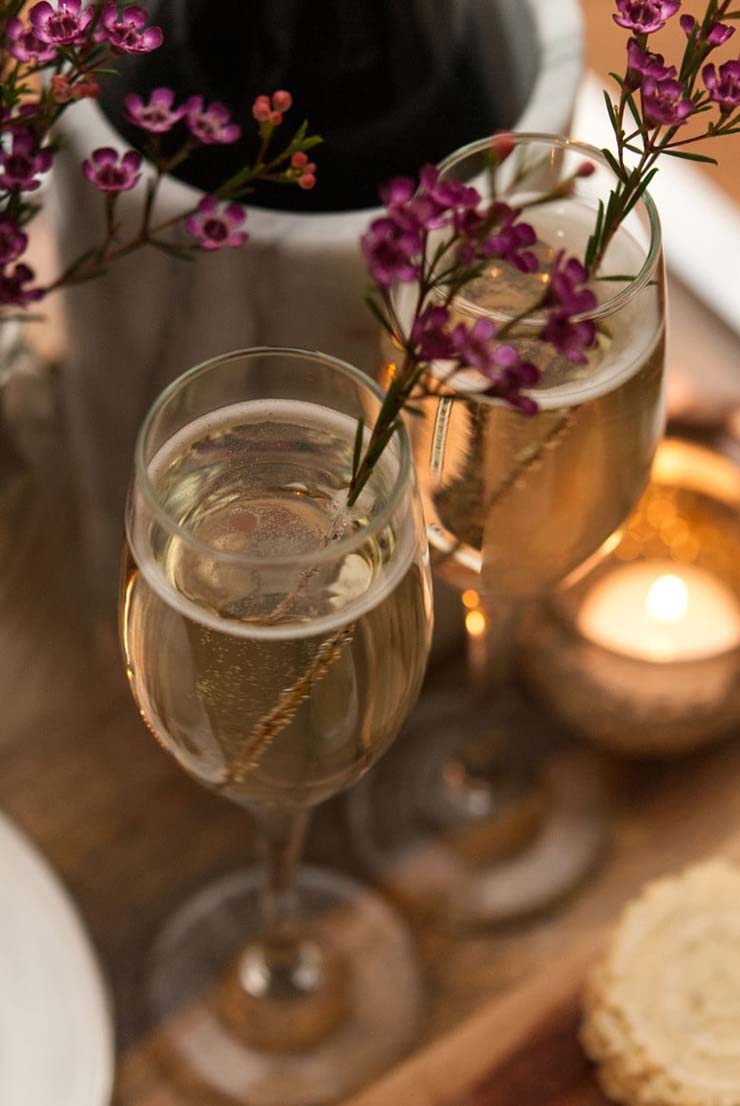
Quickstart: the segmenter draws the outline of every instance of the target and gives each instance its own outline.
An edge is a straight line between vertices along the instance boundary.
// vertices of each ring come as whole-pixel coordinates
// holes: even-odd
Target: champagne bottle
[[[143,134],[125,123],[124,97],[131,90],[144,94],[161,84],[174,88],[179,99],[196,93],[226,103],[243,129],[242,140],[230,147],[211,147],[182,166],[182,180],[210,192],[256,153],[257,136],[250,108],[257,95],[287,88],[295,102],[289,118],[297,126],[305,117],[325,141],[316,152],[321,186],[308,193],[278,185],[261,186],[250,203],[280,210],[346,211],[377,206],[379,185],[396,174],[415,174],[425,162],[436,162],[458,147],[501,126],[495,95],[497,25],[494,0],[248,0],[149,0],[150,18],[166,32],[163,47],[150,54],[123,57],[117,65],[122,74],[106,83],[101,101],[104,112],[128,141],[141,146]]]

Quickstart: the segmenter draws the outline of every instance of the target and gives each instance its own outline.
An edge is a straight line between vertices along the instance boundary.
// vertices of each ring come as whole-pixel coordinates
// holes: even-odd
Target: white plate
[[[79,917],[66,892],[35,848],[7,819],[0,815],[0,1103],[4,1106],[109,1106],[113,1079],[113,1034],[109,1003],[95,955]]]

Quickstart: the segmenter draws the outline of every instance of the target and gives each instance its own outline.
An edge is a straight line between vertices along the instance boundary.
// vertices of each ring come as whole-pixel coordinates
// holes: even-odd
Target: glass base
[[[196,1095],[199,1106],[227,1103],[254,1106],[315,1106],[340,1099],[378,1076],[408,1051],[418,1037],[422,1016],[422,991],[413,947],[403,924],[382,900],[348,878],[306,867],[300,871],[296,885],[300,921],[306,936],[299,960],[269,995],[261,993],[262,972],[258,901],[259,871],[252,870],[222,879],[197,893],[170,919],[153,948],[149,997],[158,1025],[159,1055],[172,1081]]]
[[[350,821],[355,845],[372,875],[395,901],[419,918],[454,927],[508,923],[546,910],[575,890],[600,862],[609,840],[609,824],[596,756],[564,744],[558,728],[510,691],[493,703],[477,704],[469,693],[425,698],[391,751],[348,796]]]

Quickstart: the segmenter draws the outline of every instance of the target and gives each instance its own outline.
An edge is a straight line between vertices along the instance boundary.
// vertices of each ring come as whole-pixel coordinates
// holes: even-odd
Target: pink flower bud
[[[74,100],[79,100],[85,98],[99,98],[101,91],[100,86],[97,81],[93,79],[80,82],[72,87],[72,96]]]
[[[292,96],[287,90],[277,90],[272,97],[272,105],[274,109],[283,112],[289,110],[292,105]]]
[[[73,97],[73,90],[66,76],[62,75],[56,75],[51,78],[52,93],[54,100],[58,103],[68,103]]]
[[[306,166],[308,162],[308,155],[302,151],[296,151],[291,157],[291,166],[298,168],[302,168]]]
[[[316,185],[316,176],[312,173],[303,173],[298,180],[299,187],[305,190],[310,190]]]
[[[500,132],[492,136],[491,145],[491,151],[497,163],[500,164],[506,160],[514,150],[515,143],[511,134],[507,132]]]
[[[255,120],[259,122],[268,122],[271,114],[271,106],[269,98],[265,95],[260,95],[255,100],[252,109],[252,114]]]
[[[282,124],[283,116],[281,112],[277,111],[271,111],[268,118],[271,125],[276,127]]]
[[[596,170],[596,166],[591,161],[584,160],[579,166],[576,172],[576,176],[579,178],[587,178],[593,175]]]

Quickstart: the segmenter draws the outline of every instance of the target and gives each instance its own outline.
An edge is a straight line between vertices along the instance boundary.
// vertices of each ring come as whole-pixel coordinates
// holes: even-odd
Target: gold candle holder
[[[725,456],[686,441],[668,438],[657,451],[649,487],[620,531],[611,536],[596,556],[575,572],[549,599],[525,613],[519,638],[521,674],[547,706],[576,733],[605,748],[636,755],[661,756],[693,750],[729,732],[740,722],[740,468]]]

